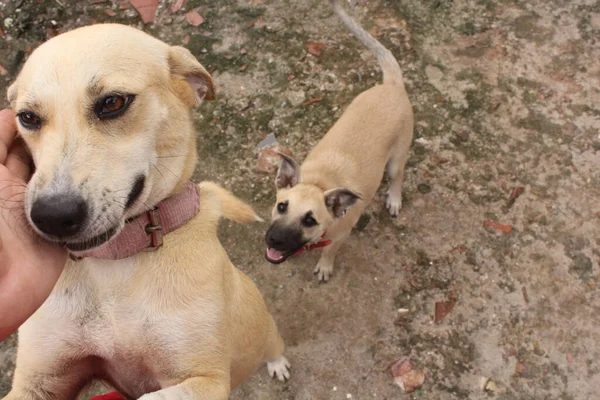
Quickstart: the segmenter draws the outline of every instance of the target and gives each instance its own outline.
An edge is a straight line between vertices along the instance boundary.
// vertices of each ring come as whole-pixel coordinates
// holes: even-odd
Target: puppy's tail
[[[383,71],[383,80],[384,84],[395,84],[404,86],[402,71],[397,61],[391,52],[387,49],[376,39],[358,24],[354,19],[349,16],[339,3],[339,0],[330,0],[335,12],[351,33],[359,39],[377,58],[379,64]]]
[[[221,211],[221,216],[227,219],[240,223],[259,222],[263,222],[263,220],[253,209],[253,208],[224,188],[213,182],[208,181],[204,181],[198,184],[201,194],[206,193],[210,196],[214,196],[219,199]]]

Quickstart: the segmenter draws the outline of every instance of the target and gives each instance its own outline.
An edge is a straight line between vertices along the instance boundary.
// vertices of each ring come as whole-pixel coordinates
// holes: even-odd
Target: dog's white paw
[[[393,195],[388,192],[386,195],[386,207],[391,217],[394,218],[398,217],[400,211],[402,207],[402,196],[400,195]]]
[[[330,264],[318,263],[316,267],[312,273],[317,274],[319,282],[327,282],[332,274],[333,270],[333,265]]]
[[[281,357],[274,361],[267,363],[268,373],[273,378],[277,377],[278,380],[282,382],[290,378],[290,374],[289,370],[291,366],[287,359],[283,355]]]

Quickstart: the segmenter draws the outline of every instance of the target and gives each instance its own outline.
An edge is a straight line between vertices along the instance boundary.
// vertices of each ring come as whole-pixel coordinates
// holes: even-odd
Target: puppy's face
[[[272,223],[265,235],[265,240],[267,244],[266,259],[270,262],[276,264],[282,263],[289,257],[305,246],[318,241],[335,219],[343,217],[348,209],[361,197],[355,193],[345,188],[338,188],[325,191],[313,185],[302,183],[299,167],[293,159],[281,153],[282,161],[276,178],[277,194],[277,200],[272,212]]]
[[[204,99],[214,99],[212,82],[208,73],[186,49],[167,45],[134,28],[113,24],[100,24],[77,29],[60,35],[43,44],[32,53],[16,80],[8,91],[8,97],[17,116],[18,130],[31,151],[36,170],[28,185],[25,208],[31,223],[40,234],[50,240],[64,243],[71,251],[82,251],[99,245],[113,237],[122,227],[127,219],[151,208],[191,176],[196,161],[194,127],[190,111]]]

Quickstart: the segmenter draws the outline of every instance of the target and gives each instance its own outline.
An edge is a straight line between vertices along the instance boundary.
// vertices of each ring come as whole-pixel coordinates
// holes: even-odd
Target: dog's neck
[[[195,217],[199,211],[199,190],[197,185],[188,181],[184,190],[163,200],[153,208],[127,221],[123,229],[113,238],[97,248],[81,252],[72,252],[70,256],[73,261],[88,257],[95,258],[115,260],[126,258],[144,251],[152,251],[158,249],[162,244],[163,236],[181,227]]]

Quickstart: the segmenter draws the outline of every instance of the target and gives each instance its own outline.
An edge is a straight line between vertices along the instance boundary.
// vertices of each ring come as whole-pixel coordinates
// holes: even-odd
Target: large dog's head
[[[318,241],[335,219],[343,217],[349,208],[357,202],[361,197],[349,189],[343,188],[337,188],[325,190],[314,185],[303,183],[300,169],[296,162],[290,157],[280,153],[282,159],[276,178],[277,196],[276,203],[272,211],[272,223],[265,235],[265,240],[267,244],[266,259],[270,262],[276,264],[282,263],[289,257],[305,246]]]
[[[60,35],[44,43],[32,53],[15,81],[8,89],[8,99],[17,115],[18,130],[31,152],[35,166],[35,172],[28,185],[25,206],[27,216],[37,231],[48,240],[64,243],[67,248],[74,251],[86,250],[107,241],[121,229],[127,219],[148,209],[183,186],[192,175],[196,162],[196,141],[191,110],[205,100],[214,100],[213,84],[209,74],[187,49],[171,46],[134,28],[117,24],[98,24],[77,29]]]

